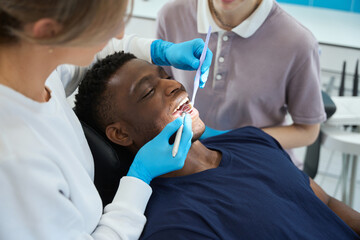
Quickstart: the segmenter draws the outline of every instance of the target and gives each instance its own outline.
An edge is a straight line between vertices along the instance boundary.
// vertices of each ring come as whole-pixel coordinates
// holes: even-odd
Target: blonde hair
[[[115,32],[124,21],[125,16],[130,17],[134,3],[130,0],[131,4],[130,14],[126,14],[128,0],[0,0],[0,44],[9,44],[17,42],[24,39],[35,43],[47,45],[78,45],[95,43],[105,39],[111,32]],[[41,39],[31,37],[26,34],[23,28],[27,23],[33,23],[42,18],[50,18],[61,24],[61,31],[51,38]]]

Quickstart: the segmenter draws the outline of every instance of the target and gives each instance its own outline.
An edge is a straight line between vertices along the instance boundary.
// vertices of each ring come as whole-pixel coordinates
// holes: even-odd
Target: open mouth
[[[192,112],[193,108],[192,103],[191,105],[190,101],[188,97],[184,99],[183,99],[177,107],[173,112],[173,115],[179,112],[181,114],[183,112],[189,113],[190,114]]]

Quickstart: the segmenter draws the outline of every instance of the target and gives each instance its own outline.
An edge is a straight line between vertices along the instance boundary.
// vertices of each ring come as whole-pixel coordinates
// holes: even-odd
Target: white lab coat
[[[45,103],[36,102],[9,88],[0,84],[0,216],[0,239],[13,240],[44,240],[57,239],[61,240],[80,239],[138,239],[146,221],[144,211],[151,194],[151,188],[141,180],[131,177],[123,177],[116,195],[113,201],[103,209],[102,203],[98,193],[93,183],[94,173],[94,165],[92,156],[79,121],[66,101],[66,96],[75,90],[85,69],[68,65],[64,65],[57,68],[49,77],[46,82],[46,86],[51,90],[51,99]],[[130,51],[142,59],[150,60],[150,47],[152,40],[126,36],[123,40],[113,39],[96,58],[101,58],[115,51]]]

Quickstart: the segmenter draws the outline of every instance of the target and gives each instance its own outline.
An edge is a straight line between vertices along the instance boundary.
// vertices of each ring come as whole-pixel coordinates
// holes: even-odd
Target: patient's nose
[[[176,93],[181,89],[181,84],[175,80],[170,80],[166,79],[163,83],[165,86],[165,95],[167,96],[171,96]]]

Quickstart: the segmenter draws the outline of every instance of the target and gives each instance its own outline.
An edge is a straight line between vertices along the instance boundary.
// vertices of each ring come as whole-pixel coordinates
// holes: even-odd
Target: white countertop
[[[334,125],[360,125],[360,98],[359,96],[355,97],[349,96],[332,96],[331,98],[335,104],[336,106],[336,110],[334,114],[326,121],[327,124]]]
[[[281,7],[300,22],[312,32],[320,43],[346,47],[355,48],[360,49],[360,14],[349,12],[320,8],[290,4],[284,4],[280,3]],[[136,17],[152,19],[156,19],[157,13],[165,3],[170,0],[134,0],[134,7],[133,16]]]

